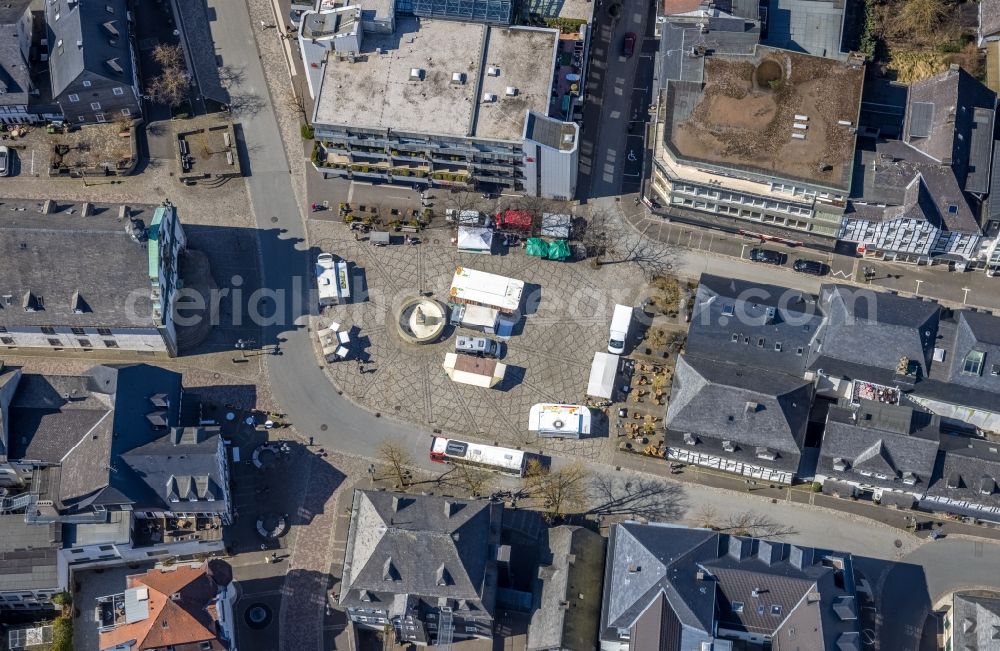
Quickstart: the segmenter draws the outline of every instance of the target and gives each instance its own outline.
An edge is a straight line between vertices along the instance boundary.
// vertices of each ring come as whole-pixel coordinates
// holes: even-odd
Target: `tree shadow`
[[[266,105],[264,98],[257,94],[253,93],[231,93],[229,106],[230,112],[233,118],[243,118],[256,116]]]
[[[625,477],[608,474],[601,474],[594,477],[589,488],[589,496],[592,506],[586,511],[585,515],[603,518],[626,519],[642,519],[660,522],[672,522],[682,517],[688,511],[688,499],[684,488],[681,484],[664,482],[656,479],[641,477]]]

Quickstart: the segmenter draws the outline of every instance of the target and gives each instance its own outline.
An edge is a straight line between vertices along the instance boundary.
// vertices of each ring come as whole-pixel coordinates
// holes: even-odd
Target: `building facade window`
[[[87,80],[83,80],[81,84],[85,87],[91,87],[92,84],[91,81]]]
[[[115,87],[113,90],[113,94],[116,96],[121,96],[125,93],[124,92],[123,88],[119,87]]]
[[[91,109],[95,111],[99,111],[101,108],[101,104],[98,102],[92,102],[90,105]]]
[[[77,94],[69,94],[68,96],[68,100],[73,103],[79,102],[79,95]]]
[[[95,113],[95,118],[98,123],[102,123],[106,122],[105,116],[104,113]]]

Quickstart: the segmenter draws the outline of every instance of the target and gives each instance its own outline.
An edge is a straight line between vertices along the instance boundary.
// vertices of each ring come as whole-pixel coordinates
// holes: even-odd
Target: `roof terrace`
[[[709,56],[704,59],[704,85],[691,82],[672,82],[667,86],[664,143],[674,157],[690,164],[704,163],[847,190],[850,182],[864,73],[864,67],[808,55],[759,46],[753,56]]]

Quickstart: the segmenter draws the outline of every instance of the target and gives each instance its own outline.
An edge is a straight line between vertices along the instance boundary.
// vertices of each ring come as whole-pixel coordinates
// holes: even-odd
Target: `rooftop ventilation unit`
[[[484,93],[482,97],[483,103],[492,103],[496,101],[497,97],[495,94],[489,93]]]
[[[456,72],[452,74],[451,80],[451,84],[462,85],[466,82],[466,77],[465,73],[460,72]]]

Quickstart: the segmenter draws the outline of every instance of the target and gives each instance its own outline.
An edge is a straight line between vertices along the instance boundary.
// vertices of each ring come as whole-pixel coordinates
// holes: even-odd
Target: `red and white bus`
[[[501,447],[484,445],[441,437],[432,437],[432,443],[430,451],[430,459],[436,462],[456,464],[466,464],[487,470],[519,477],[524,477],[528,456],[523,451]]]

